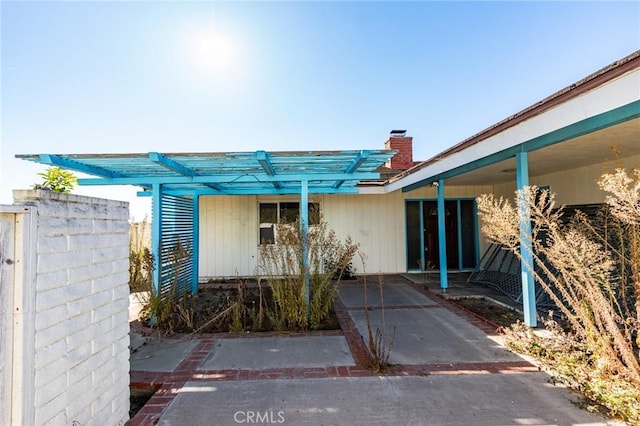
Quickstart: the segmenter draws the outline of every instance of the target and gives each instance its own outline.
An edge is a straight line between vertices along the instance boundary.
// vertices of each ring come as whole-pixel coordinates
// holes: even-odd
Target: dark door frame
[[[477,206],[473,197],[455,197],[445,199],[445,205],[450,205],[451,202],[455,202],[457,244],[456,245],[458,270],[473,270],[479,263],[480,257],[478,216],[477,213]],[[425,255],[425,235],[427,231],[425,220],[425,203],[432,203],[437,209],[437,199],[433,198],[420,198],[412,199],[405,199],[405,253],[407,272],[423,272],[427,270],[427,259]],[[461,209],[461,201],[473,201],[473,222],[474,229],[473,242],[475,250],[475,259],[473,267],[462,267],[463,263],[463,239]],[[409,251],[408,248],[409,240],[407,220],[407,207],[410,202],[418,202],[419,209],[419,220],[420,238],[420,259],[416,263],[417,267],[410,267]],[[435,230],[436,237],[439,231],[436,225]],[[439,261],[436,266],[435,270],[439,270]],[[450,245],[447,245],[447,252],[449,252]]]

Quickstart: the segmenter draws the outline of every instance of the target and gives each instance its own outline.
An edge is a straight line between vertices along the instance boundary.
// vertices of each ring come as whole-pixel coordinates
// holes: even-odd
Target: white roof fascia
[[[640,99],[640,69],[634,69],[589,91],[507,129],[478,143],[446,157],[415,172],[385,186],[385,192],[391,192],[472,162],[505,149],[513,147],[530,140],[588,118],[628,104]]]
[[[363,195],[372,194],[383,194],[387,193],[385,186],[380,185],[382,186],[371,186],[359,187],[359,194]]]

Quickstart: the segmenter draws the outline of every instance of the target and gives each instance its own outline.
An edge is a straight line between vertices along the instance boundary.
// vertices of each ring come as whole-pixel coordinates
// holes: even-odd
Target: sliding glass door
[[[407,253],[407,271],[423,271],[440,269],[439,250],[438,210],[436,200],[411,200],[406,202],[406,231]],[[477,218],[475,200],[470,199],[445,200],[445,236],[447,256],[447,269],[474,269],[478,262],[478,247]]]

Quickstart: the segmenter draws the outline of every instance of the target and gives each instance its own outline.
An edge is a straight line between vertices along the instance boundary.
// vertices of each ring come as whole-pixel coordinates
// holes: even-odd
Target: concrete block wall
[[[14,204],[35,205],[38,211],[37,228],[34,365],[34,414],[33,421],[35,425],[122,425],[128,420],[129,400],[129,353],[128,294],[129,214],[128,203],[41,190],[33,191],[14,191]]]

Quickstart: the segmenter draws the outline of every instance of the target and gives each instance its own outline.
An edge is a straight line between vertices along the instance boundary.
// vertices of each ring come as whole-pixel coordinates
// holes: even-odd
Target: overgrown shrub
[[[533,186],[517,192],[515,205],[502,198],[497,199],[492,195],[484,195],[478,198],[478,209],[483,222],[482,231],[493,242],[500,244],[520,257],[519,223],[522,217],[530,216],[532,228],[531,244],[535,266],[533,273],[537,282],[555,303],[572,327],[571,335],[557,336],[554,344],[560,345],[560,352],[571,356],[552,357],[557,367],[575,372],[577,383],[569,380],[569,384],[581,390],[587,389],[595,379],[609,383],[608,387],[600,387],[598,400],[604,403],[623,402],[625,398],[610,397],[619,388],[614,382],[623,382],[636,389],[640,386],[640,367],[638,350],[640,323],[640,307],[637,302],[640,291],[640,170],[634,170],[632,178],[624,170],[618,169],[614,174],[604,174],[598,183],[607,194],[605,208],[595,222],[579,212],[571,221],[563,218],[563,208],[556,208],[555,196],[547,191],[540,192]],[[544,358],[558,352],[534,339],[529,342],[527,350]],[[638,410],[637,399],[635,407],[617,408],[607,405],[614,413]],[[586,392],[587,396],[593,397],[594,392]]]
[[[146,220],[139,223],[132,224],[130,228],[129,251],[129,288],[132,293],[141,292],[147,292],[151,291],[153,267],[154,268],[153,256],[148,246],[145,242],[145,236],[148,231],[148,223]]]
[[[335,271],[333,277],[332,275],[332,280],[340,281],[341,280],[354,280],[356,277],[356,270],[352,262],[350,262],[342,268],[336,267],[337,265],[333,264],[331,260],[325,260],[323,266],[323,270],[328,271]]]
[[[599,374],[598,369],[584,340],[580,338],[573,332],[566,332],[551,319],[545,322],[545,326],[549,332],[545,337],[532,333],[530,329],[520,322],[516,323],[506,330],[507,334],[505,344],[514,351],[535,357],[551,374],[551,383],[561,383],[580,392],[589,402],[581,404],[590,411],[603,412],[613,417],[621,419],[631,424],[640,424],[640,387],[634,381],[621,379],[619,375],[610,376]]]
[[[318,329],[332,325],[329,320],[333,317],[333,301],[337,293],[337,283],[345,270],[350,268],[350,262],[359,247],[348,238],[343,242],[338,239],[333,231],[328,231],[326,223],[313,226],[309,232],[307,241],[303,241],[298,223],[291,225],[278,225],[277,245],[261,246],[259,272],[268,278],[257,276],[258,298],[246,300],[247,283],[239,279],[234,295],[224,300],[203,306],[190,291],[190,283],[182,282],[181,272],[187,263],[191,261],[191,250],[179,242],[164,251],[165,265],[165,274],[170,274],[172,284],[158,295],[152,289],[153,255],[143,243],[144,225],[133,228],[130,251],[130,288],[139,293],[143,303],[142,320],[151,324],[163,333],[194,332],[222,328],[221,324],[227,324],[230,332],[250,331]],[[309,277],[309,307],[307,311],[307,289],[305,283],[305,272]],[[302,259],[305,251],[308,261],[306,267]]]
[[[260,256],[259,267],[260,275],[265,277],[272,290],[274,303],[268,314],[277,330],[295,330],[318,329],[331,313],[333,300],[337,292],[337,283],[331,279],[341,276],[358,250],[358,246],[348,238],[343,242],[339,240],[333,230],[329,230],[326,222],[321,222],[310,229],[305,241],[298,222],[291,225],[279,224],[277,230],[276,244],[264,245],[260,246]],[[305,276],[309,276],[309,289],[306,288]],[[307,297],[309,297],[309,305],[307,308]]]
[[[195,324],[196,299],[190,292],[190,282],[183,282],[182,273],[185,264],[191,260],[193,250],[178,241],[174,244],[163,250],[165,256],[166,270],[170,280],[170,286],[156,291],[151,288],[151,278],[144,282],[149,288],[142,293],[144,298],[141,319],[149,323],[165,334],[172,334],[179,331],[194,331]],[[150,276],[153,268],[147,271]],[[153,266],[153,260],[151,255],[151,263]]]
[[[232,303],[231,312],[231,321],[229,328],[229,332],[256,331],[268,331],[270,324],[267,320],[268,314],[268,309],[263,287],[258,278],[258,300],[251,300],[252,303],[248,303],[249,301],[245,295],[247,291],[247,285],[246,281],[238,280],[236,296]]]

